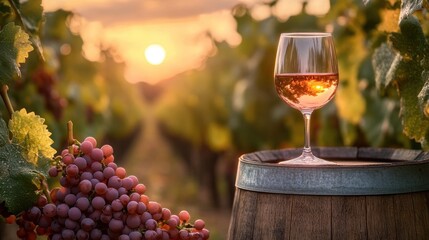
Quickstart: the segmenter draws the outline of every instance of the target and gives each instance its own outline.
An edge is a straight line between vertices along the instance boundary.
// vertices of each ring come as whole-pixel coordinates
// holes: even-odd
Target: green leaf
[[[429,71],[423,71],[422,75],[422,79],[426,82],[425,83],[418,95],[418,100],[419,106],[424,115],[428,118],[429,118]]]
[[[421,74],[422,70],[420,66],[414,62],[406,62],[402,61],[400,65],[399,69],[402,69],[404,73],[399,75],[406,77],[406,81],[402,81],[398,82],[398,87],[400,98],[400,114],[402,121],[403,131],[409,138],[414,139],[418,142],[422,143],[423,147],[425,148],[429,147],[428,145],[424,145],[425,140],[426,136],[429,136],[429,118],[426,117],[421,110],[418,96],[422,89],[425,83],[422,78]]]
[[[43,58],[43,51],[41,42],[39,37],[40,27],[43,20],[43,13],[42,0],[33,0],[31,1],[25,1],[20,4],[20,10],[21,14],[20,16],[22,21],[25,26],[26,30],[30,33],[30,39],[36,49],[41,57]]]
[[[401,5],[401,9],[399,18],[399,22],[400,22],[405,18],[406,18],[412,14],[417,10],[420,10],[422,7],[423,0],[402,0]]]
[[[387,44],[383,43],[379,48],[375,49],[374,53],[372,57],[372,62],[375,74],[375,78],[377,90],[384,94],[386,87],[388,87],[393,79],[392,78],[392,73],[397,66],[397,62],[401,59],[400,55],[394,52]]]
[[[53,141],[50,137],[51,133],[47,130],[47,126],[43,124],[45,120],[39,116],[34,114],[34,112],[26,113],[28,112],[24,109],[19,110],[21,111],[17,111],[12,114],[12,117],[9,123],[9,127],[12,134],[12,142],[19,145],[23,147],[26,158],[28,161],[34,164],[37,164],[39,156],[43,156],[47,158],[52,158],[57,151],[51,147]]]
[[[22,154],[23,149],[20,145],[12,144],[8,141],[9,132],[5,122],[0,118],[0,198],[0,202],[4,201],[9,212],[16,214],[28,208],[36,201],[37,193],[40,189],[40,181],[46,178],[48,169],[50,164],[50,159],[42,157],[39,158],[37,167],[26,160],[24,155]]]
[[[11,82],[15,77],[20,77],[21,73],[20,74],[19,64],[24,63],[27,57],[29,52],[33,50],[28,34],[23,31],[20,27],[11,22],[11,23],[6,24],[0,32],[0,84],[7,84]]]
[[[5,145],[9,143],[10,143],[9,138],[9,131],[5,122],[3,120],[1,121],[0,122],[0,147]]]

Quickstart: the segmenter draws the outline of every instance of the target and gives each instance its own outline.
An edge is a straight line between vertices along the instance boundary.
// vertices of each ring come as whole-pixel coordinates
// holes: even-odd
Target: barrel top
[[[313,195],[373,195],[394,194],[423,191],[429,191],[429,153],[419,150],[386,148],[327,147],[322,148],[312,148],[314,155],[337,163],[337,165],[282,165],[277,162],[298,157],[303,149],[288,149],[260,151],[242,155],[239,159],[239,165],[236,182],[238,188],[252,191],[274,193]]]

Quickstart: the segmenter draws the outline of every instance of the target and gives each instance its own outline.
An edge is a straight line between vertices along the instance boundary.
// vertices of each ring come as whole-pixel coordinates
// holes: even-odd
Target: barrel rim
[[[362,160],[368,160],[371,152],[381,152],[382,154],[372,159],[376,161],[391,160],[390,164],[358,165],[309,166],[305,165],[282,165],[265,161],[268,155],[278,159],[267,159],[275,161],[284,156],[299,153],[300,149],[286,149],[261,151],[245,154],[239,157],[239,166],[236,181],[236,187],[246,190],[262,192],[309,195],[378,195],[425,191],[429,190],[429,154],[420,150],[385,148],[376,148],[333,147],[329,148],[317,148],[315,152],[319,151],[324,158],[328,156],[332,157],[336,150],[341,150],[341,159],[351,160],[355,159]],[[386,153],[391,153],[389,157]]]

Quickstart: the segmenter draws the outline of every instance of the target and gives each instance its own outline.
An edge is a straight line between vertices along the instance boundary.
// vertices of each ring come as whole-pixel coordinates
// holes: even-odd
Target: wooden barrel
[[[271,240],[296,239],[300,240],[329,239],[337,240],[352,239],[373,239],[404,240],[429,239],[429,153],[416,150],[377,148],[352,148],[313,148],[314,155],[336,162],[339,165],[325,166],[281,165],[276,162],[299,156],[301,149],[293,149],[262,151],[243,155],[239,159],[239,165],[236,182],[236,189],[228,236],[228,240]]]

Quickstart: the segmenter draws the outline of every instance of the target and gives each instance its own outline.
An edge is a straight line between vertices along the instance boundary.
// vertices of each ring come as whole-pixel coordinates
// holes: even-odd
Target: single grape
[[[67,205],[71,206],[75,206],[73,205],[75,204],[77,199],[76,196],[77,195],[71,194],[67,194],[65,197],[64,201]]]
[[[180,220],[184,222],[188,222],[190,219],[190,215],[188,211],[184,210],[182,210],[179,214],[179,216],[178,214]]]
[[[103,167],[101,163],[99,162],[94,161],[93,163],[92,161],[91,168],[93,172],[99,171],[102,171],[103,169]]]
[[[68,204],[62,203],[58,205],[56,209],[57,212],[55,213],[60,217],[64,217],[64,218],[68,216],[69,206],[67,205]]]
[[[69,218],[66,218],[65,221],[64,226],[69,229],[74,230],[78,225],[79,224],[75,221]]]
[[[114,169],[110,167],[106,167],[105,169],[104,167],[103,174],[105,179],[109,179],[111,177],[115,175],[115,171]]]
[[[119,199],[116,199],[112,201],[111,204],[112,210],[118,212],[122,210],[123,209],[123,205]]]
[[[133,186],[133,180],[131,178],[127,177],[126,177],[122,179],[122,186],[127,190],[131,190]]]
[[[27,216],[29,220],[34,221],[38,221],[38,220],[42,214],[42,212],[39,207],[33,206],[28,213],[28,216]]]
[[[100,162],[104,159],[104,155],[102,150],[98,148],[94,148],[94,150],[93,148],[90,155],[92,159],[92,160],[96,162]]]
[[[79,168],[74,164],[69,164],[66,168],[66,174],[71,177],[73,177],[77,176],[79,172]]]
[[[95,187],[95,192],[99,195],[104,195],[107,191],[108,189],[106,184],[102,182],[100,182],[96,184]]]
[[[122,187],[118,188],[118,190],[119,196],[125,194],[129,193],[128,192],[124,187]]]
[[[100,219],[101,222],[107,224],[111,221],[112,217],[112,215],[101,214]]]
[[[139,215],[135,214],[129,214],[126,219],[126,224],[129,228],[134,229],[139,227],[141,223],[141,219]]]
[[[101,148],[101,149],[103,153],[105,158],[106,157],[111,156],[113,154],[113,150],[112,146],[105,144],[107,145],[103,145]]]
[[[91,204],[94,208],[94,209],[98,209],[99,210],[103,209],[106,203],[104,199],[102,198],[103,197],[97,196],[93,198]]]
[[[138,202],[139,200],[140,202],[140,194],[139,194],[135,192],[133,193],[131,193],[130,196],[130,200]]]
[[[122,185],[121,179],[120,178],[116,176],[111,176],[113,177],[109,178],[108,183],[108,187],[112,187],[117,189],[121,187]]]
[[[94,149],[97,145],[97,142],[95,138],[90,136],[89,136],[85,138],[84,141],[89,141],[92,145]]]
[[[57,177],[58,175],[58,171],[57,167],[53,166],[55,167],[51,167],[48,172],[49,176],[52,177]]]
[[[141,232],[137,231],[133,231],[129,233],[130,240],[142,240],[143,235],[142,234]]]
[[[93,144],[89,141],[83,141],[80,146],[80,151],[81,149],[82,153],[87,154],[89,155],[91,152],[93,148]]]
[[[123,234],[119,236],[118,240],[130,240],[130,239],[129,235]]]
[[[149,203],[147,207],[148,211],[153,215],[157,213],[160,213],[162,209],[161,208],[160,204],[154,201],[149,201]]]
[[[105,157],[106,158],[102,161],[107,165],[110,163],[113,163],[114,161],[114,155],[112,155]]]
[[[135,201],[129,201],[127,205],[127,212],[130,214],[135,214],[137,210],[138,203]]]
[[[89,236],[88,232],[83,231],[85,230],[79,229],[76,233],[76,239],[79,240],[86,240],[90,237]]]
[[[91,180],[93,178],[93,174],[90,172],[85,171],[85,173],[84,171],[81,175],[80,178],[81,182],[83,180]]]
[[[108,163],[107,166],[113,168],[116,172],[117,167],[118,167],[116,163],[112,162],[110,163]]]
[[[194,226],[195,229],[200,231],[201,230],[205,227],[205,222],[201,219],[197,219],[196,221],[195,219]]]
[[[69,209],[68,213],[68,217],[72,220],[76,221],[79,220],[82,215],[82,213],[80,209],[76,207],[73,207]]]
[[[105,180],[104,175],[102,171],[96,171],[93,173],[93,177],[101,182]]]
[[[83,180],[79,183],[79,190],[83,193],[87,194],[91,192],[92,188],[92,184],[90,180],[85,179]]]
[[[205,228],[201,230],[202,236],[203,234],[203,239],[209,239],[210,233],[208,229]]]
[[[148,212],[144,212],[140,217],[141,218],[141,222],[144,223],[146,222],[150,219],[152,219],[152,215]]]
[[[89,199],[86,197],[81,197],[77,199],[76,202],[75,206],[81,210],[81,211],[85,211],[89,208],[90,204]]]
[[[183,240],[188,239],[189,239],[189,232],[187,230],[183,229],[179,231],[179,238],[181,239],[185,239]]]
[[[157,226],[157,222],[153,219],[148,219],[145,223],[145,225],[146,229],[155,230]]]
[[[87,162],[85,158],[81,157],[77,157],[76,159],[75,157],[74,163],[78,168],[78,169],[82,171],[86,169],[87,165]]]
[[[140,215],[144,213],[147,209],[146,205],[142,202],[138,202],[137,211],[136,210],[137,214],[138,214]]]
[[[73,240],[75,238],[75,234],[73,230],[67,229],[63,229],[61,235],[64,240]]]
[[[73,155],[72,155],[68,153],[66,154],[62,157],[62,162],[66,165],[72,164],[74,162],[74,158]]]
[[[102,233],[103,232],[99,229],[95,228],[91,230],[90,235],[90,239],[97,240],[101,239]]]
[[[45,228],[49,228],[47,227],[51,226],[52,220],[53,219],[46,216],[41,216],[39,219],[38,223],[39,227]]]
[[[56,205],[53,204],[53,203],[50,203],[46,204],[43,208],[43,214],[48,217],[54,217],[56,214]]]
[[[170,218],[171,216],[171,211],[167,208],[162,208],[162,219],[166,220]]]
[[[147,230],[144,235],[145,239],[150,240],[155,240],[157,236],[157,235],[156,231],[151,230]]]
[[[144,194],[146,190],[146,186],[144,184],[138,183],[140,184],[137,184],[134,188],[136,192],[140,194]]]
[[[130,197],[128,195],[124,194],[125,195],[121,195],[119,198],[119,199],[123,205],[124,206],[126,206],[130,200]]]
[[[105,194],[105,198],[108,202],[112,202],[113,200],[118,199],[119,195],[119,191],[117,189],[113,188],[108,188]]]
[[[117,176],[122,179],[126,176],[126,170],[122,167],[117,167],[115,172],[116,176]]]
[[[94,228],[96,225],[95,221],[93,219],[89,218],[83,218],[80,223],[81,229],[82,229],[87,232],[91,232]]]
[[[115,233],[121,232],[124,227],[124,225],[122,221],[114,218],[112,218],[109,223],[108,226],[111,231]]]

